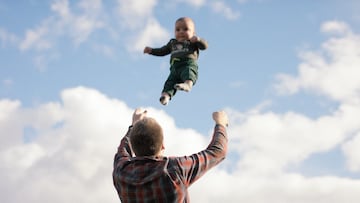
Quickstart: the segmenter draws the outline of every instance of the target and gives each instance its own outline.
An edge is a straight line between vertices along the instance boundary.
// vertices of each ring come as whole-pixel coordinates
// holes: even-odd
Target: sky
[[[301,1],[267,0],[82,0],[75,1],[63,0],[42,1],[38,0],[0,1],[0,202],[58,203],[71,202],[104,203],[119,202],[111,177],[113,158],[121,138],[125,135],[135,108],[142,107],[163,126],[165,137],[165,154],[169,156],[189,155],[205,149],[211,138],[214,125],[211,115],[216,110],[226,110],[230,121],[228,129],[229,147],[227,158],[191,186],[189,190],[192,202],[210,203],[225,202],[323,203],[356,202],[360,199],[360,71],[360,0],[305,0]],[[209,48],[199,53],[199,80],[190,92],[178,92],[166,107],[160,104],[159,99],[163,85],[169,73],[169,56],[159,57],[143,54],[144,46],[159,47],[167,43],[174,35],[174,21],[181,16],[189,16],[194,20],[198,36],[208,41]]]

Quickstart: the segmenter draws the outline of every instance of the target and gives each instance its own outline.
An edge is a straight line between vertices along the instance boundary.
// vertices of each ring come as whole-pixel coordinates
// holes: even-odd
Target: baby
[[[170,73],[164,85],[161,95],[160,100],[160,104],[167,105],[169,101],[175,94],[177,90],[189,92],[195,84],[198,77],[198,69],[197,60],[199,56],[199,50],[205,50],[208,46],[207,42],[203,39],[195,35],[195,25],[192,19],[188,17],[182,17],[177,19],[175,23],[175,39],[171,39],[167,44],[160,48],[145,47],[144,52],[145,53],[157,56],[163,56],[171,54],[170,61]]]

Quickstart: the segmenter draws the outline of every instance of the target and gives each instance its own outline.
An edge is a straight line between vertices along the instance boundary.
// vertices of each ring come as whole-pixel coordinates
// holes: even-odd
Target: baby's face
[[[176,40],[180,41],[181,42],[188,40],[189,40],[193,37],[195,32],[194,29],[194,23],[189,19],[184,19],[186,20],[177,21],[175,25],[175,36]]]

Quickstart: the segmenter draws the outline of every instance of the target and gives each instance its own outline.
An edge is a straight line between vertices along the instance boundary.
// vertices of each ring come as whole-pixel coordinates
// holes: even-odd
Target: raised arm
[[[134,112],[132,118],[132,124],[130,125],[128,130],[126,134],[121,140],[117,153],[115,154],[114,163],[114,167],[116,166],[123,161],[129,160],[132,156],[133,153],[131,149],[130,144],[129,135],[132,127],[137,121],[141,120],[147,116],[147,111],[140,108],[137,108]]]
[[[228,124],[228,119],[226,113],[223,111],[213,112],[213,120],[215,121],[215,125],[213,135],[211,141],[206,149],[198,153],[188,156],[174,158],[174,162],[175,160],[179,166],[180,173],[182,174],[183,181],[186,185],[190,185],[207,172],[208,170],[217,165],[223,160],[225,159],[227,151],[227,141],[228,143],[226,128]]]
[[[190,40],[191,43],[196,43],[197,47],[201,50],[204,50],[208,48],[208,44],[207,41],[197,36],[193,36]]]

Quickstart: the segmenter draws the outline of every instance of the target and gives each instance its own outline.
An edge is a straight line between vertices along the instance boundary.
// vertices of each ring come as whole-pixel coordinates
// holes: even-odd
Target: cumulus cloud
[[[0,159],[3,164],[0,169],[2,182],[0,188],[7,187],[1,194],[0,202],[20,202],[25,200],[31,202],[117,202],[118,198],[112,185],[111,173],[113,156],[121,138],[125,133],[130,122],[133,110],[121,101],[107,97],[96,90],[82,87],[63,90],[61,94],[61,102],[50,102],[31,108],[23,108],[20,101],[6,100],[0,100],[0,126],[1,138]],[[149,115],[157,119],[164,127],[165,133],[169,135],[165,141],[168,154],[188,154],[206,148],[207,138],[191,129],[177,129],[174,120],[160,110],[149,108]],[[31,129],[35,135],[29,140],[25,140],[26,129]],[[190,138],[194,141],[190,143],[185,141]],[[12,192],[3,192],[6,191],[16,191],[16,195]]]
[[[338,21],[329,21],[324,23],[323,23],[321,27],[321,31],[325,33],[332,33],[347,34],[351,34],[352,31],[351,30],[348,25],[344,22]]]
[[[346,142],[342,147],[343,150],[347,158],[347,165],[349,169],[350,170],[354,172],[359,172],[360,170],[360,132],[356,132],[358,133],[354,136],[354,138]]]
[[[61,101],[53,101],[29,108],[22,107],[21,102],[13,100],[0,100],[0,146],[0,161],[4,164],[0,169],[2,178],[0,201],[9,203],[22,201],[33,202],[112,202],[119,201],[111,180],[112,160],[120,139],[124,135],[131,120],[133,110],[120,100],[108,97],[97,90],[84,87],[77,87],[63,90],[60,95]],[[351,140],[352,135],[359,132],[358,122],[360,113],[360,105],[347,105],[341,106],[331,114],[312,119],[295,112],[277,114],[264,110],[262,105],[246,112],[241,112],[228,108],[231,124],[229,128],[229,157],[217,167],[212,170],[190,188],[191,198],[193,202],[236,202],[240,201],[263,202],[270,198],[277,202],[320,202],[334,203],[338,202],[354,202],[360,197],[358,192],[360,181],[336,176],[322,176],[310,178],[301,174],[287,171],[288,166],[301,163],[308,157],[319,152],[326,152],[343,143],[344,152],[349,159],[349,168],[356,172],[359,168],[358,147],[359,143],[358,138]],[[204,149],[210,140],[210,135],[203,135],[192,129],[181,129],[176,126],[176,120],[168,116],[165,111],[149,107],[142,107],[147,109],[150,117],[154,117],[164,126],[166,155],[187,155]],[[30,129],[34,134],[31,139],[25,140],[26,129]],[[11,191],[17,191],[15,197]],[[209,132],[213,128],[209,125]]]
[[[354,178],[335,175],[309,177],[299,172],[287,170],[292,166],[303,164],[305,160],[318,153],[326,153],[340,146],[346,161],[344,168],[355,173],[360,173],[359,140],[360,101],[359,90],[359,35],[353,32],[345,22],[330,21],[321,25],[321,31],[330,36],[317,51],[308,50],[300,54],[301,63],[295,76],[283,73],[278,75],[277,90],[287,94],[294,94],[302,90],[324,95],[328,98],[339,102],[339,106],[329,114],[311,118],[301,113],[289,111],[280,114],[267,110],[267,102],[243,112],[228,108],[231,124],[229,128],[229,156],[220,166],[212,170],[190,188],[192,202],[269,202],[317,202],[336,203],[340,202],[355,203],[360,199],[360,181]],[[130,122],[133,109],[119,99],[110,98],[97,90],[84,87],[77,87],[63,90],[58,101],[50,101],[26,109],[19,100],[0,99],[0,202],[62,202],[115,202],[119,201],[111,180],[112,160],[120,139],[125,133]],[[35,28],[29,29],[20,45],[20,49],[24,51],[31,50],[46,51],[56,44],[55,36],[69,36],[76,45],[85,42],[92,33],[106,24],[101,20],[102,10],[101,1],[80,1],[77,5],[82,14],[76,13],[69,5],[69,1],[57,0],[51,6],[56,15],[48,18]],[[135,37],[140,42],[135,47],[139,49],[151,40],[159,41],[168,37],[167,32],[152,16],[152,10],[158,1],[118,1],[120,11],[128,13],[122,17],[134,32],[143,31]],[[176,120],[161,110],[151,107],[145,107],[149,110],[149,115],[157,119],[164,127],[165,135],[166,155],[181,155],[193,153],[205,148],[209,140],[209,135],[202,135],[194,129],[184,129],[176,127]],[[221,1],[214,5],[215,11],[234,19],[239,15]],[[0,37],[3,43],[12,41],[16,38],[0,28]],[[111,50],[104,46],[103,51],[111,54]],[[39,64],[47,64],[40,57]],[[204,1],[196,1],[200,5]],[[154,31],[159,34],[151,35]]]
[[[328,129],[332,131],[324,134],[332,135],[336,132],[343,136],[344,141],[341,142],[343,152],[346,157],[347,166],[350,171],[356,172],[360,172],[360,159],[357,150],[359,146],[359,141],[358,134],[360,127],[358,121],[360,98],[360,83],[358,79],[360,63],[360,36],[352,31],[346,23],[337,21],[330,21],[324,23],[321,27],[322,32],[332,35],[336,35],[324,42],[321,47],[321,51],[307,51],[301,54],[303,61],[299,66],[297,76],[291,76],[287,74],[278,74],[279,83],[275,84],[279,91],[289,93],[296,93],[302,89],[307,91],[326,96],[330,99],[340,102],[339,108],[331,118],[334,119],[333,124],[328,123]],[[330,121],[328,117],[327,122]]]
[[[59,57],[59,53],[56,53],[56,49],[62,39],[70,39],[74,46],[78,46],[86,42],[93,33],[98,30],[106,28],[106,23],[104,19],[104,14],[101,0],[94,0],[88,1],[84,0],[77,2],[76,6],[71,6],[68,0],[57,0],[52,3],[50,7],[53,14],[41,21],[41,23],[33,28],[29,28],[26,30],[24,38],[17,43],[19,50],[24,51],[35,51],[39,54],[34,57],[34,64],[39,71],[46,71],[48,64],[48,62],[53,60],[54,56]]]
[[[14,82],[11,78],[7,78],[2,80],[2,85],[6,87],[9,87],[13,85],[14,83]]]
[[[20,49],[24,51],[32,49],[40,51],[51,49],[57,42],[60,37],[67,36],[73,40],[74,44],[78,45],[87,40],[91,33],[104,26],[104,22],[101,21],[102,9],[101,0],[81,1],[77,4],[80,11],[78,15],[71,10],[68,0],[57,0],[51,5],[51,9],[54,13],[54,15],[49,17],[42,21],[42,23],[35,28],[27,30],[24,40],[20,44]]]
[[[206,0],[176,0],[177,3],[185,3],[195,7],[199,7],[203,6],[206,2]]]
[[[90,1],[82,0],[75,3],[68,0],[56,0],[51,3],[50,7],[52,14],[33,27],[27,28],[22,38],[18,38],[4,30],[0,29],[0,38],[3,44],[10,42],[16,44],[21,51],[35,51],[41,56],[35,56],[34,62],[38,70],[42,71],[46,70],[49,61],[43,60],[44,56],[47,58],[49,52],[56,52],[56,48],[61,45],[60,41],[64,41],[68,40],[75,46],[79,46],[89,41],[89,38],[97,32],[105,31],[112,40],[122,39],[122,45],[130,52],[141,53],[144,46],[151,44],[156,44],[165,43],[170,35],[166,28],[163,27],[154,16],[154,10],[158,4],[158,0],[140,0],[136,1],[128,0],[119,0],[115,2],[114,12],[107,12],[104,7],[102,0],[92,0]],[[241,14],[232,8],[223,1],[214,1],[208,2],[204,0],[190,1],[186,0],[176,1],[171,2],[177,5],[180,4],[188,4],[195,8],[203,7],[208,4],[212,11],[221,15],[230,20],[236,20]],[[108,45],[99,44],[102,42],[96,42],[96,45],[92,44],[94,50],[107,56],[113,56],[115,48]]]
[[[35,29],[27,30],[25,35],[25,39],[21,42],[19,46],[20,50],[25,51],[32,48],[39,51],[48,49],[52,47],[52,43],[45,37],[49,34],[49,30],[47,26],[41,26]]]
[[[121,26],[127,29],[138,29],[142,27],[145,20],[146,22],[148,18],[152,18],[153,12],[153,10],[157,3],[157,0],[140,0],[136,1],[128,0],[118,0],[118,5],[117,12],[120,17],[120,21],[118,22],[122,25]]]
[[[8,44],[11,45],[17,44],[19,40],[17,36],[13,34],[8,32],[7,30],[0,27],[0,40],[2,47],[4,47],[8,45]]]
[[[240,13],[239,11],[235,11],[223,1],[215,1],[211,3],[211,7],[213,10],[213,11],[222,15],[228,19],[230,20],[234,20],[240,17]]]
[[[153,9],[157,4],[157,0],[146,1],[148,0],[137,1],[125,0],[127,1],[119,0],[118,5],[117,12],[120,17],[119,25],[130,32],[127,38],[125,39],[126,47],[130,52],[142,53],[145,46],[159,45],[160,44],[162,45],[166,43],[170,35],[166,28],[162,27],[158,21],[153,15]]]
[[[317,51],[305,51],[300,53],[300,57],[303,61],[298,68],[298,76],[293,76],[286,74],[281,74],[277,75],[278,81],[276,87],[279,92],[293,94],[301,90],[307,90],[317,94],[326,96],[333,100],[343,102],[350,102],[353,100],[358,100],[360,97],[360,80],[358,80],[360,62],[360,36],[351,32],[350,28],[344,22],[335,22],[327,22],[322,25],[322,31],[330,34],[331,33],[336,32],[339,36],[331,38],[322,44],[321,50]]]
[[[68,0],[59,0],[52,4],[51,9],[57,14],[54,22],[56,32],[60,33],[63,32],[62,34],[69,35],[73,41],[76,45],[80,44],[87,40],[92,33],[97,30],[104,27],[106,24],[102,18],[103,14],[102,4],[102,0],[80,1],[77,6],[80,10],[79,14],[75,13],[71,8],[69,4]]]
[[[150,47],[162,46],[166,44],[170,38],[170,35],[166,29],[162,27],[156,19],[149,19],[146,24],[144,29],[141,30],[138,35],[135,35],[132,39],[133,43],[127,48],[131,51],[134,51],[142,53],[143,50],[145,46],[152,46]]]

